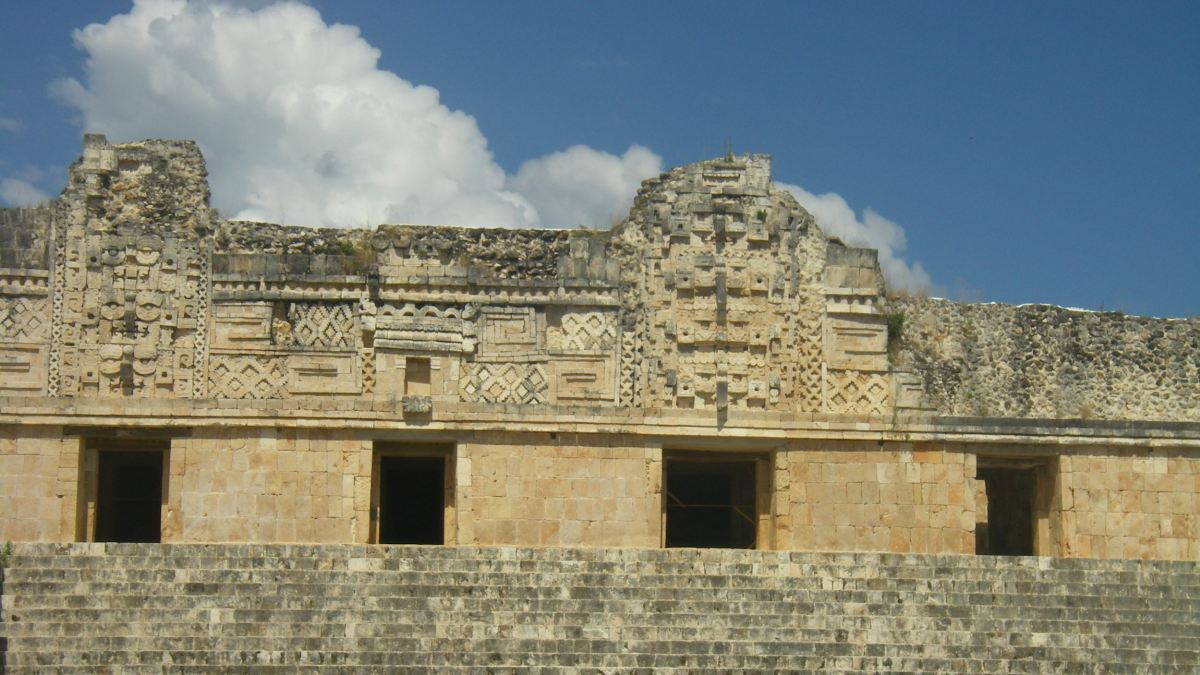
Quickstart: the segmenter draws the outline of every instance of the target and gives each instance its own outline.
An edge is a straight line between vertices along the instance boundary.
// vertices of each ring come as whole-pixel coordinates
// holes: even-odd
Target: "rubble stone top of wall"
[[[1170,319],[1131,316],[1118,312],[1095,312],[1044,305],[962,304],[939,299],[891,299],[892,315],[904,317],[892,351],[892,365],[919,374],[927,404],[944,415],[1094,419],[1200,420],[1200,318]]]
[[[559,260],[567,254],[569,240],[573,233],[565,230],[486,228],[385,224],[369,229],[315,228],[246,221],[223,220],[218,224],[214,239],[214,253],[234,255],[310,255],[343,256],[357,260],[363,267],[387,261],[389,257],[417,257],[447,264],[484,266],[500,279],[552,279],[559,274]],[[574,235],[583,236],[583,230]]]

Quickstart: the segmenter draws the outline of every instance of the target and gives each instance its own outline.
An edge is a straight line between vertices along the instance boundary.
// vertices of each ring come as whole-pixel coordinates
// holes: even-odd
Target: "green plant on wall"
[[[337,251],[344,259],[344,271],[350,274],[365,274],[377,261],[377,254],[369,239],[365,237],[351,240],[344,239],[337,242]]]
[[[887,342],[889,346],[893,345],[899,340],[903,330],[905,315],[903,311],[888,314],[887,319]]]
[[[13,551],[12,541],[6,541],[4,545],[0,549],[0,570],[7,567]]]

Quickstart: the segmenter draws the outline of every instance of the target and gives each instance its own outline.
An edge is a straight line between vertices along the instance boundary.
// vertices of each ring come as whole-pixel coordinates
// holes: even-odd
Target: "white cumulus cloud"
[[[384,222],[445,223],[482,226],[527,226],[567,224],[607,225],[613,211],[628,208],[638,182],[626,174],[646,167],[644,178],[658,170],[639,148],[619,157],[583,147],[559,153],[577,160],[562,162],[555,155],[530,162],[511,179],[495,161],[474,117],[441,104],[436,88],[414,84],[378,67],[379,51],[364,40],[356,27],[325,23],[316,9],[296,2],[232,3],[219,1],[136,0],[130,12],[75,32],[75,42],[87,55],[84,81],[64,80],[55,84],[56,93],[81,111],[87,130],[108,134],[114,142],[150,137],[196,138],[208,159],[215,206],[231,217],[321,226],[366,226]],[[558,201],[545,197],[550,188],[528,178],[536,172],[543,181],[597,197],[565,216]],[[582,167],[600,171],[589,191],[588,176],[572,173]],[[614,179],[628,191],[614,189]]]
[[[525,162],[508,184],[533,204],[541,216],[542,222],[551,226],[570,226],[574,225],[607,226],[626,215],[631,200],[642,180],[662,171],[662,158],[644,146],[632,145],[621,157],[580,145]]]
[[[0,200],[13,207],[32,206],[48,200],[50,196],[37,188],[31,183],[27,181],[13,178],[2,178],[0,182]]]
[[[860,218],[842,196],[835,193],[814,194],[797,185],[775,183],[779,187],[789,190],[804,208],[812,214],[823,231],[840,239],[852,246],[872,248],[878,251],[880,264],[889,288],[908,291],[927,291],[934,288],[930,277],[920,262],[909,263],[902,256],[906,248],[906,237],[903,227],[868,208]]]

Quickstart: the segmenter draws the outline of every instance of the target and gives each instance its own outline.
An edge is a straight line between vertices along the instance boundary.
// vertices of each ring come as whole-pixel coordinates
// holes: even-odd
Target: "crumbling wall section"
[[[1164,319],[1130,316],[1115,312],[1091,312],[1044,305],[960,304],[938,299],[892,299],[889,312],[903,322],[892,346],[894,365],[915,372],[923,382],[925,403],[941,414],[966,416],[1193,421],[1200,419],[1200,318]]]
[[[48,203],[40,206],[21,208],[0,208],[0,268],[15,269],[47,269],[52,209]]]

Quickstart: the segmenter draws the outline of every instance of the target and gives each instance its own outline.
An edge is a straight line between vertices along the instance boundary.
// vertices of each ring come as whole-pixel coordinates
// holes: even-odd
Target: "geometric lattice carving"
[[[49,318],[46,311],[46,297],[0,297],[0,339],[11,339],[21,341],[40,341],[45,339],[49,325]]]
[[[192,364],[192,383],[191,393],[194,398],[206,398],[208,393],[206,370],[209,352],[208,319],[210,310],[209,303],[211,284],[211,256],[208,244],[201,244],[193,249],[190,245],[191,260],[190,264],[194,265],[196,274],[189,276],[186,283],[190,286],[190,292],[195,295],[195,331],[193,343],[193,352],[190,357]],[[176,372],[176,380],[182,380],[183,372]]]
[[[47,396],[58,397],[63,394],[61,365],[63,348],[63,325],[65,285],[67,274],[67,267],[64,263],[67,249],[65,236],[54,236],[54,267],[51,286],[52,290],[50,340],[50,350],[47,366]]]
[[[609,311],[589,311],[577,312],[567,311],[561,315],[561,326],[547,326],[547,345],[552,349],[589,351],[594,350],[608,350],[612,348],[617,338],[616,313]]]
[[[474,363],[469,365],[467,372],[461,383],[462,398],[467,401],[494,403],[534,404],[545,403],[549,383],[544,366],[540,364],[508,363]]]
[[[800,312],[794,317],[792,334],[794,338],[795,369],[794,394],[798,409],[802,411],[813,412],[821,410],[821,366],[823,358],[822,339],[822,317],[819,312],[810,310]]]
[[[835,413],[867,414],[882,415],[887,414],[890,401],[890,383],[887,373],[828,369],[826,379],[829,411]]]
[[[642,341],[636,326],[630,326],[621,332],[620,341],[620,357],[618,391],[618,405],[625,407],[637,407],[641,405],[641,400],[639,384],[639,373],[642,360]]]
[[[288,319],[292,326],[292,334],[295,345],[306,347],[349,347],[355,345],[354,332],[355,325],[353,305],[349,303],[304,303],[294,302],[288,306]]]
[[[282,398],[285,381],[285,375],[279,359],[267,357],[213,355],[210,360],[209,373],[209,395],[214,398],[231,399],[261,399]]]
[[[539,349],[540,337],[537,318],[534,308],[515,306],[488,306],[479,308],[478,330],[480,354],[493,354],[530,353]]]

